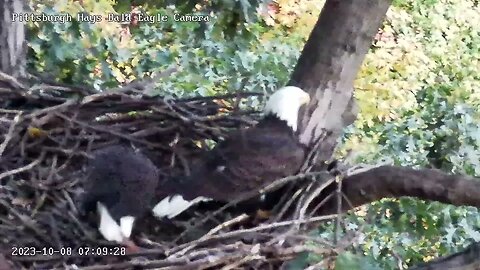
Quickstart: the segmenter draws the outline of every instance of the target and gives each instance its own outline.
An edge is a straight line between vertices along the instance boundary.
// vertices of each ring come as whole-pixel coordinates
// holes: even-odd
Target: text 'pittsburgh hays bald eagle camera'
[[[89,166],[85,181],[85,194],[82,201],[82,208],[87,211],[97,210],[100,216],[99,231],[106,240],[113,241],[130,246],[135,246],[129,239],[135,220],[143,215],[151,209],[154,215],[159,218],[173,218],[198,202],[212,200],[223,202],[235,200],[245,193],[257,190],[277,179],[297,173],[303,162],[306,148],[298,141],[296,134],[299,108],[310,101],[309,95],[298,87],[288,86],[276,91],[268,100],[264,109],[264,116],[256,126],[235,131],[227,135],[225,140],[219,143],[211,150],[206,152],[192,167],[190,176],[167,178],[160,182],[158,170],[148,158],[128,147],[114,146],[97,151]]]

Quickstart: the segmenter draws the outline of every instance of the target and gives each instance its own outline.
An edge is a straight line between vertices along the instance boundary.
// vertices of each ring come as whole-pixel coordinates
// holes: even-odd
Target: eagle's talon
[[[138,246],[132,241],[128,239],[129,240],[123,240],[125,241],[121,244],[126,247],[126,254],[132,254],[137,253],[141,251],[141,248]]]

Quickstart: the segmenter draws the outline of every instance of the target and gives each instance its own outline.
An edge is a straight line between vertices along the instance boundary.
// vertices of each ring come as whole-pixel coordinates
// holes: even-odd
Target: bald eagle
[[[167,183],[159,184],[159,190],[163,193],[158,197],[159,202],[153,209],[153,214],[160,218],[172,218],[184,211],[192,205],[202,201],[212,200],[226,202],[234,200],[246,192],[257,190],[277,179],[297,173],[303,162],[305,155],[305,148],[298,140],[296,134],[299,108],[310,101],[310,95],[298,87],[288,86],[278,90],[270,96],[264,109],[264,117],[256,126],[236,131],[229,134],[225,140],[219,143],[211,150],[206,152],[204,156],[192,168],[190,176],[180,179],[175,183]]]
[[[157,167],[145,156],[129,147],[116,145],[95,151],[93,159],[90,160],[88,165],[84,185],[85,192],[81,200],[81,209],[86,213],[96,210],[99,215],[99,223],[98,227],[99,231],[106,240],[116,242],[131,247],[135,247],[129,239],[132,231],[135,220],[147,213],[151,208],[151,202],[155,192],[154,191],[158,183],[159,176]]]

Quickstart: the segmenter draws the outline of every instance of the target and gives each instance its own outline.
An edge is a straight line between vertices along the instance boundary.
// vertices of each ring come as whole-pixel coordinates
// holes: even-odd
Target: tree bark
[[[342,185],[342,191],[349,202],[342,200],[343,211],[347,211],[356,207],[385,198],[398,198],[408,196],[426,200],[431,200],[458,206],[471,206],[480,207],[480,181],[473,178],[459,175],[450,175],[435,169],[424,169],[418,170],[405,167],[383,166],[353,175],[343,180]],[[332,214],[337,212],[337,197],[336,196],[324,204],[314,215]],[[318,196],[311,205],[313,207],[322,201],[326,196],[337,189],[336,184],[332,184],[323,191],[322,196]]]
[[[299,121],[300,141],[306,145],[311,146],[315,143],[319,144],[319,161],[326,161],[330,158],[336,145],[336,141],[344,128],[355,120],[356,114],[356,107],[353,97],[353,82],[374,37],[377,32],[390,5],[391,0],[328,0],[323,8],[319,18],[304,48],[288,84],[297,86],[309,92],[312,99],[306,109],[301,112]]]
[[[472,243],[469,247],[462,251],[445,257],[436,259],[418,266],[410,268],[410,270],[476,270],[480,269],[480,243]]]
[[[13,21],[14,15],[22,14],[24,11],[24,4],[22,0],[6,0],[4,1],[0,1],[0,71],[15,77],[21,77],[25,76],[26,54],[25,29],[25,24],[17,19]]]

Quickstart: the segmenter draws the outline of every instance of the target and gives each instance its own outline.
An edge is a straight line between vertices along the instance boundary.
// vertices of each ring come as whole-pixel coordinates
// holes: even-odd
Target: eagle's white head
[[[281,88],[272,94],[268,100],[264,109],[264,114],[273,114],[277,116],[280,120],[286,121],[288,125],[292,128],[294,132],[297,131],[297,126],[298,116],[299,110],[301,106],[310,102],[310,97],[308,93],[298,87],[292,86],[287,86],[282,88]]]

